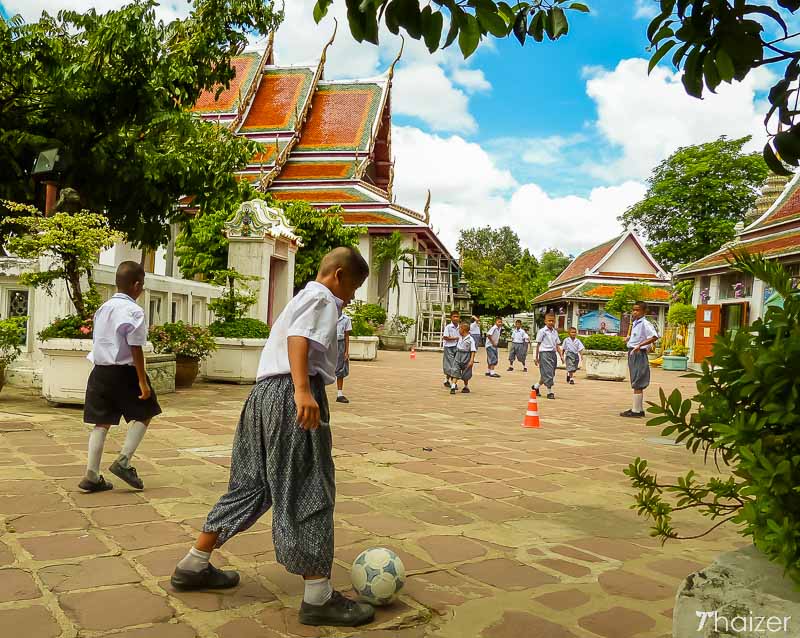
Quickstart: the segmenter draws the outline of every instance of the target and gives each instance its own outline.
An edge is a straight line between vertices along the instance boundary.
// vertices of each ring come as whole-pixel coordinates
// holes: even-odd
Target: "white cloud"
[[[429,187],[432,193],[431,223],[447,246],[454,252],[460,229],[488,225],[495,227],[509,225],[518,233],[524,246],[539,254],[547,248],[556,247],[575,254],[614,236],[621,229],[616,217],[645,194],[645,185],[632,181],[616,186],[595,188],[587,196],[552,197],[535,183],[519,185],[509,171],[498,166],[492,156],[482,147],[457,136],[444,137],[430,134],[416,128],[395,126],[393,130],[393,150],[397,159],[395,185],[398,201],[417,210],[422,210]]]
[[[651,20],[660,13],[659,0],[636,0],[635,3],[634,17],[638,19],[644,19]]]
[[[83,12],[93,7],[98,13],[104,13],[110,10],[117,9],[129,3],[129,0],[93,0],[89,2],[85,0],[3,0],[3,5],[9,15],[19,14],[28,22],[36,21],[41,17],[42,11],[54,15],[62,9],[74,10]],[[154,9],[158,18],[167,21],[188,15],[191,7],[187,1],[164,0]]]
[[[521,141],[524,148],[522,155],[522,161],[527,164],[538,165],[552,165],[562,162],[564,151],[569,148],[586,141],[586,137],[578,133],[568,136],[555,135],[541,138],[533,138]]]
[[[435,131],[472,133],[478,129],[477,123],[469,112],[469,100],[466,94],[454,86],[441,67],[431,64],[414,64],[402,67],[397,71],[394,82],[392,103],[394,113],[419,118]]]
[[[755,150],[765,142],[763,123],[764,109],[756,94],[772,85],[772,75],[766,70],[755,70],[743,82],[719,86],[717,94],[709,94],[701,101],[686,94],[679,75],[660,65],[647,75],[647,61],[643,59],[621,60],[614,70],[588,69],[587,94],[596,103],[598,116],[595,128],[616,153],[584,167],[595,176],[613,183],[626,179],[645,178],[656,165],[680,147],[710,141],[722,135],[730,137],[754,135],[748,149]]]
[[[475,69],[457,68],[452,74],[454,82],[470,92],[479,92],[491,90],[491,85],[486,78],[482,70]]]

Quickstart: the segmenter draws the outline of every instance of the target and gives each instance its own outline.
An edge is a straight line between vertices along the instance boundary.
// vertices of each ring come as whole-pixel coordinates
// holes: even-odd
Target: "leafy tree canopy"
[[[622,223],[647,237],[649,249],[665,269],[669,270],[679,265],[692,262],[716,250],[733,238],[736,223],[743,220],[747,211],[755,202],[760,187],[768,175],[768,169],[760,154],[743,154],[742,147],[751,139],[747,137],[731,140],[723,137],[713,142],[682,148],[657,166],[648,180],[648,190],[644,199],[631,207],[619,218]]]
[[[522,256],[522,251],[518,235],[507,225],[497,229],[487,226],[480,228],[473,228],[462,230],[457,246],[457,251],[462,258],[487,259],[503,264],[507,263],[516,264]]]
[[[167,222],[180,195],[193,195],[198,206],[213,205],[213,199],[237,189],[231,172],[244,165],[255,150],[254,144],[235,136],[225,128],[197,120],[185,108],[193,104],[204,89],[222,89],[235,76],[229,59],[242,51],[250,34],[274,30],[282,16],[267,0],[194,0],[190,17],[168,23],[156,20],[153,0],[134,0],[131,4],[108,13],[63,11],[54,16],[44,13],[38,22],[26,24],[18,17],[0,23],[0,138],[0,197],[32,202],[36,198],[31,170],[38,152],[58,147],[61,158],[59,185],[73,187],[81,194],[85,208],[106,212],[113,228],[124,232],[133,243],[154,248],[168,238]]]

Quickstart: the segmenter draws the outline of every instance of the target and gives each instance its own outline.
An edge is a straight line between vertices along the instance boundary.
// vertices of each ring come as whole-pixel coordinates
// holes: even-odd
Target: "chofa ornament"
[[[269,207],[265,201],[257,199],[244,202],[239,206],[233,218],[224,224],[226,236],[230,238],[247,238],[260,239],[265,237],[280,238],[296,243],[298,246],[302,246],[301,238],[296,234],[281,210]]]

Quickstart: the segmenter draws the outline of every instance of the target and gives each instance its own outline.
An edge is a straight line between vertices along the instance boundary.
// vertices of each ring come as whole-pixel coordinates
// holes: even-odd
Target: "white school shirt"
[[[579,338],[572,339],[571,337],[568,337],[563,341],[562,346],[565,351],[574,353],[578,354],[586,348]]]
[[[523,343],[530,342],[530,338],[526,331],[522,328],[512,328],[512,343]]]
[[[557,330],[553,329],[552,330],[545,326],[544,328],[540,329],[537,335],[537,342],[539,344],[539,352],[557,351],[557,346],[561,344],[561,341]]]
[[[495,324],[489,330],[486,335],[490,345],[497,347],[501,333],[501,328]]]
[[[96,365],[102,366],[119,365],[134,365],[130,346],[144,346],[147,341],[147,328],[144,311],[131,297],[123,293],[116,293],[95,312],[93,324],[93,342],[92,351],[87,355],[87,359]]]
[[[338,320],[336,325],[337,335],[337,340],[344,340],[347,332],[352,332],[353,327],[351,318],[345,314],[341,314]]]
[[[474,340],[471,334],[466,336],[462,336],[459,340],[457,347],[458,351],[476,352],[477,348]]]
[[[291,373],[288,354],[288,337],[293,336],[306,337],[309,341],[308,364],[308,376],[320,375],[326,385],[334,382],[338,351],[337,342],[337,324],[343,304],[327,287],[313,280],[288,303],[272,326],[269,337],[261,353],[257,377],[259,381],[266,378]]]
[[[475,335],[480,336],[481,332],[481,327],[479,323],[474,321],[470,324],[470,326],[469,331],[470,335]]]
[[[452,321],[445,326],[443,333],[443,337],[455,337],[461,339],[460,330],[458,325],[453,325]],[[444,348],[456,347],[458,342],[450,341],[444,341],[444,338],[442,341]]]
[[[628,349],[633,348],[650,338],[658,336],[658,334],[654,326],[645,317],[641,317],[634,322],[628,342]],[[649,350],[652,345],[651,343],[650,345],[642,350]]]

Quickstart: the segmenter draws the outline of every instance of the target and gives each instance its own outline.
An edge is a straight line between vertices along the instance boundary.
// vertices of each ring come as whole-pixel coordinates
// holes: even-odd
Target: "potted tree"
[[[249,384],[255,383],[260,356],[270,332],[269,326],[261,320],[245,316],[250,308],[257,302],[257,297],[247,285],[247,281],[256,281],[258,277],[248,277],[230,269],[217,272],[214,277],[213,282],[224,287],[222,295],[208,304],[217,319],[208,327],[217,348],[207,357],[204,376],[207,380]]]
[[[688,366],[688,354],[689,350],[686,344],[688,340],[688,326],[694,322],[696,314],[696,308],[690,304],[678,303],[673,303],[670,307],[668,314],[668,320],[671,325],[675,326],[677,333],[676,339],[677,343],[669,352],[663,356],[663,370],[686,371]]]
[[[0,321],[0,391],[5,383],[5,376],[6,368],[21,354],[21,344],[23,343],[25,332],[26,317],[15,317]]]
[[[378,304],[365,304],[360,301],[353,301],[345,311],[352,318],[353,328],[350,337],[350,359],[371,361],[377,358],[379,339],[375,334],[375,329],[386,321],[386,310]]]
[[[415,325],[416,320],[410,317],[399,315],[395,315],[388,323],[384,325],[379,334],[380,345],[383,349],[390,350],[405,350],[410,329]]]
[[[176,358],[176,364],[175,387],[188,388],[192,386],[199,372],[199,363],[215,350],[216,344],[208,329],[200,326],[193,326],[180,321],[173,323],[168,323],[161,326],[151,326],[149,333],[149,339],[157,353],[174,354]]]
[[[585,348],[583,355],[584,364],[588,378],[593,379],[616,381],[623,381],[628,378],[628,358],[626,341],[621,337],[617,336],[596,334],[582,338]]]

